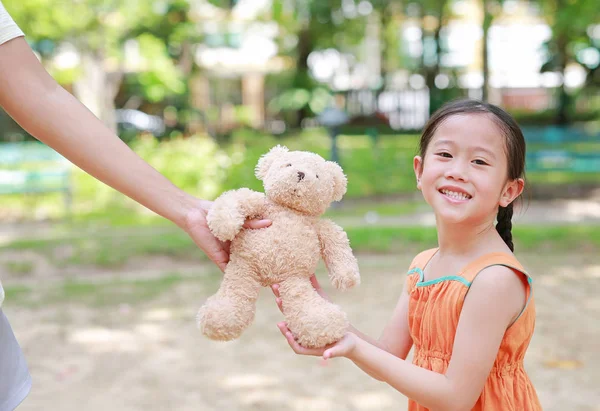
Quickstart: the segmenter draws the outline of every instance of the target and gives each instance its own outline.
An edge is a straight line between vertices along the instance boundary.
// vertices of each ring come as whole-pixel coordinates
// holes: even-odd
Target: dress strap
[[[438,250],[438,248],[433,248],[420,252],[413,260],[409,268],[409,274],[411,270],[419,269],[423,270],[429,261]]]
[[[460,275],[467,280],[469,287],[481,271],[491,266],[499,265],[507,267],[511,269],[516,273],[521,275],[524,280],[526,280],[526,302],[523,309],[517,318],[513,322],[513,323],[521,316],[528,306],[533,294],[532,283],[532,279],[531,278],[524,268],[514,256],[506,253],[497,252],[486,254],[476,259],[470,263],[461,271]]]

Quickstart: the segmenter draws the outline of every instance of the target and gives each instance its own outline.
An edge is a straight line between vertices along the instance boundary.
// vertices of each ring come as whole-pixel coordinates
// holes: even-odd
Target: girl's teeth
[[[442,193],[454,199],[461,200],[465,200],[470,198],[469,196],[463,193],[454,192],[447,190],[443,190]]]

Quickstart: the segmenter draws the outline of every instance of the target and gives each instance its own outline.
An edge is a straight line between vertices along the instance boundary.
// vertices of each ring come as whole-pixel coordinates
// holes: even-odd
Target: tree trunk
[[[483,31],[482,48],[483,81],[482,90],[482,99],[484,102],[488,102],[489,90],[489,79],[490,75],[489,64],[489,55],[488,42],[489,30],[491,27],[494,17],[489,9],[489,0],[482,0],[482,4],[484,16],[482,27]]]
[[[297,69],[294,85],[295,88],[299,88],[311,90],[311,84],[309,73],[308,58],[313,49],[312,39],[308,21],[299,33]],[[295,122],[294,126],[300,127],[303,120],[309,116],[309,109],[305,106],[299,110],[296,114]]]
[[[558,66],[563,78],[562,84],[559,91],[558,105],[557,110],[557,115],[555,119],[555,125],[566,125],[569,121],[568,109],[569,107],[569,96],[566,89],[565,78],[567,62],[567,51],[568,41],[565,34],[559,33],[557,37]]]
[[[380,16],[381,17],[380,24],[380,74],[382,81],[382,89],[385,88],[387,72],[388,72],[388,62],[385,54],[389,47],[386,35],[386,32],[390,23],[391,23],[392,15],[390,8],[386,7],[381,11]]]
[[[81,58],[84,75],[74,84],[74,92],[77,98],[113,132],[117,133],[117,126],[114,100],[121,84],[123,73],[120,71],[113,73],[107,73],[104,67],[104,59],[101,52],[97,52],[86,51],[81,53]]]
[[[425,81],[429,91],[429,112],[431,116],[443,103],[439,91],[435,85],[435,79],[440,71],[441,53],[442,55],[441,42],[441,32],[445,6],[446,4],[446,0],[439,0],[436,18],[438,19],[438,23],[433,32],[433,36],[435,47],[435,59],[432,65],[423,64],[425,72]],[[423,30],[424,34],[423,37],[424,47],[425,45],[425,31]],[[425,54],[425,48],[422,53]]]

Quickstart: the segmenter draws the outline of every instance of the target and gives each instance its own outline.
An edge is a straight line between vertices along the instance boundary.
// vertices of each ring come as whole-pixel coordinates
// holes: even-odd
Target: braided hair
[[[498,210],[496,229],[501,237],[507,245],[511,251],[514,251],[514,245],[512,239],[512,231],[511,233],[512,226],[513,204],[511,203],[506,207],[499,206],[499,212]]]
[[[420,156],[424,159],[427,148],[439,126],[446,120],[454,115],[471,114],[479,114],[488,115],[504,135],[508,167],[508,180],[514,180],[525,177],[525,165],[526,145],[522,131],[511,115],[495,105],[471,99],[458,99],[446,104],[433,114],[425,126],[420,141],[419,148]],[[513,202],[506,207],[499,206],[497,217],[496,229],[511,251],[515,251],[512,239],[512,228]]]

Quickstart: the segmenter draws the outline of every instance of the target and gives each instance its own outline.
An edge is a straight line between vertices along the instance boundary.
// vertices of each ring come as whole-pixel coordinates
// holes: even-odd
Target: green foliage
[[[282,144],[293,150],[303,150],[315,152],[328,159],[331,152],[331,140],[324,129],[312,129],[278,138],[251,130],[237,130],[228,142],[220,146],[213,140],[205,136],[199,136],[159,141],[149,136],[132,141],[132,148],[143,158],[180,188],[201,198],[214,199],[224,191],[244,187],[263,192],[262,182],[255,177],[254,170],[259,158],[275,145]],[[365,135],[341,135],[338,139],[339,160],[348,178],[348,189],[345,199],[395,195],[417,194],[411,163],[417,151],[418,135],[380,135],[376,141]],[[78,169],[74,168],[73,173],[75,222],[90,219],[96,221],[110,220],[113,225],[139,225],[154,224],[156,219],[142,207]],[[15,195],[2,197],[0,209],[8,214],[20,210],[26,218],[30,218],[44,210],[50,217],[60,217],[64,215],[62,196],[49,194],[32,196]],[[600,184],[600,176],[593,173],[545,173],[528,173],[528,186],[556,184],[556,191],[564,191],[564,184]],[[591,149],[591,144],[571,143],[551,147],[581,152]],[[546,147],[538,144],[531,147],[541,149]]]
[[[186,89],[186,85],[181,74],[174,64],[173,60],[169,58],[166,45],[162,40],[148,33],[144,33],[137,38],[141,54],[146,60],[148,64],[147,69],[138,74],[138,80],[142,88],[143,95],[149,102],[158,102],[173,94],[180,94],[184,93]]]

